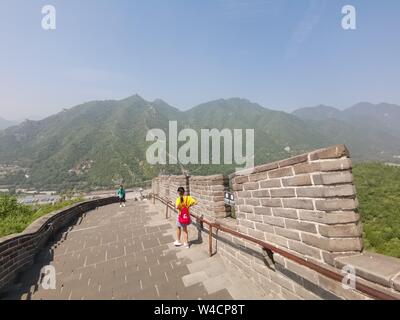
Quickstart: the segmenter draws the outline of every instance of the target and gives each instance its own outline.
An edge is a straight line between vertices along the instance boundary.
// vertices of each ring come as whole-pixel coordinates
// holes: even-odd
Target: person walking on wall
[[[177,223],[176,221],[177,227],[177,235],[176,233],[177,238],[174,244],[177,248],[178,247],[182,246],[181,239],[182,229],[183,231],[183,239],[184,241],[183,246],[186,248],[190,248],[189,244],[188,227],[191,223],[190,212],[190,208],[197,204],[197,201],[189,195],[185,195],[185,189],[182,187],[178,187],[178,197],[176,201],[176,209],[178,210]]]
[[[120,206],[121,208],[126,206],[126,192],[123,186],[124,185],[120,185],[120,187],[117,192],[118,197],[120,201]]]

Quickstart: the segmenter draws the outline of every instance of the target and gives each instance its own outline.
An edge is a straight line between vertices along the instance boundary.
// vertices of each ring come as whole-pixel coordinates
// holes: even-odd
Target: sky
[[[161,99],[178,108],[185,110],[204,102],[221,98],[242,97],[272,109],[291,111],[298,108],[323,104],[343,109],[362,101],[377,103],[384,102],[400,104],[400,1],[396,0],[124,0],[0,0],[0,117],[8,119],[38,119],[91,100],[120,99],[137,94],[148,100]],[[344,30],[341,25],[343,5],[352,5],[356,8],[357,30]],[[50,4],[56,8],[56,30],[43,30],[42,25],[42,7]]]

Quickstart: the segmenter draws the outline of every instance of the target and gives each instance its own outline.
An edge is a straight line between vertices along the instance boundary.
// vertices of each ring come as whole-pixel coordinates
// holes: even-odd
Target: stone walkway
[[[34,265],[17,279],[10,291],[0,299],[20,299],[39,300],[43,299],[62,300],[114,299],[121,300],[134,299],[145,300],[149,299],[182,300],[212,299],[219,300],[242,299],[272,299],[260,289],[252,285],[248,279],[243,279],[236,275],[234,270],[228,270],[219,256],[209,258],[206,245],[201,243],[194,232],[191,233],[192,247],[188,249],[173,247],[174,217],[166,221],[163,210],[149,202],[130,202],[125,208],[121,208],[117,205],[110,205],[87,213],[73,226],[64,231],[39,254]],[[47,265],[54,266],[56,273],[56,290],[45,290],[38,284],[42,267]]]

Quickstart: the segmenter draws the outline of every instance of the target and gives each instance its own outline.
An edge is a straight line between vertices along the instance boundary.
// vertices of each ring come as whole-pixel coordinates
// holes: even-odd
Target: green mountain
[[[17,124],[18,123],[14,121],[10,121],[0,117],[0,130],[4,130],[4,129],[8,128]]]
[[[400,106],[387,104],[374,105],[369,103],[360,103],[342,111],[331,107],[321,106],[296,110],[293,114],[310,124],[328,139],[326,141],[340,141],[348,145],[355,159],[366,160],[398,161],[398,157],[400,154],[400,127],[397,125],[400,120]]]
[[[42,189],[68,189],[74,187],[81,189],[97,187],[110,187],[122,181],[127,185],[138,185],[149,180],[161,172],[177,174],[182,171],[179,165],[153,166],[146,162],[146,151],[153,142],[146,142],[147,131],[156,128],[161,129],[168,134],[169,121],[178,121],[178,129],[191,128],[198,132],[202,129],[255,129],[256,164],[282,159],[320,147],[338,143],[348,143],[352,152],[360,159],[373,159],[381,157],[384,149],[391,157],[398,152],[398,139],[392,139],[382,145],[382,141],[388,138],[384,131],[374,138],[375,131],[367,132],[361,128],[350,126],[341,120],[331,119],[316,120],[302,119],[296,115],[270,110],[244,99],[219,100],[200,105],[187,111],[180,111],[161,100],[147,101],[136,95],[120,101],[94,101],[77,106],[40,121],[28,121],[0,132],[0,185],[32,187]],[[195,174],[231,173],[236,166],[232,165],[190,165],[184,167]]]

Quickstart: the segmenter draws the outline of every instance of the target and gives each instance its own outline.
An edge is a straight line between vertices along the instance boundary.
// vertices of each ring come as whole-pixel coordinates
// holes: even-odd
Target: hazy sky
[[[0,118],[20,119],[46,116],[67,107],[91,100],[123,98],[137,93],[147,99],[161,98],[179,108],[185,109],[209,100],[232,97],[244,97],[273,109],[290,110],[300,107],[324,104],[344,108],[361,101],[400,103],[400,0],[196,0],[45,0],[0,0]],[[57,30],[47,32],[41,28],[42,7],[47,4],[54,5],[57,10]],[[347,4],[355,5],[357,12],[357,31],[344,31],[341,25],[342,7]]]

